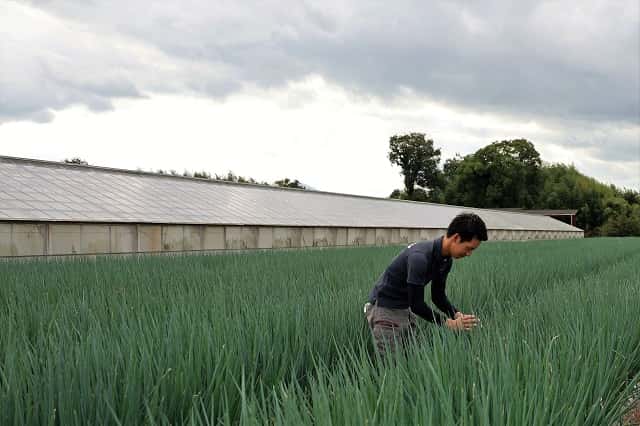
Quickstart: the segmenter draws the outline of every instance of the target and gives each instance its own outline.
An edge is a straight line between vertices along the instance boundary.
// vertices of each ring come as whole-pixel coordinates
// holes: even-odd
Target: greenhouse
[[[433,238],[442,234],[453,217],[463,211],[475,212],[486,221],[490,240],[513,240],[582,238],[585,233],[580,229],[549,217],[539,215],[406,201],[324,192],[235,183],[126,170],[0,156],[0,256],[23,256],[116,253],[200,251],[212,250],[375,245],[383,246]]]

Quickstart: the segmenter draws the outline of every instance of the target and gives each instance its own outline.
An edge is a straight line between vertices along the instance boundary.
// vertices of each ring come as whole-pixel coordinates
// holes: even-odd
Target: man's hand
[[[455,319],[446,319],[446,325],[449,329],[454,330],[470,330],[478,325],[479,321],[474,315],[470,315],[464,314],[460,312],[456,312]]]

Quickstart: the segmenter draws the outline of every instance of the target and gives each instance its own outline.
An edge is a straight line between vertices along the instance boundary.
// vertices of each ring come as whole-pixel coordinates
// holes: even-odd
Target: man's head
[[[446,236],[443,241],[443,254],[455,258],[460,258],[471,255],[473,251],[479,246],[480,242],[488,240],[486,227],[483,221],[478,215],[471,213],[461,213],[454,218],[449,225]]]

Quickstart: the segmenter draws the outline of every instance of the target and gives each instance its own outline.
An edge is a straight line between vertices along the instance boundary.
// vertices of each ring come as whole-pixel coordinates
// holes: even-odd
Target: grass
[[[496,424],[611,424],[620,418],[640,369],[640,239],[587,239],[583,240],[485,243],[471,258],[456,262],[448,281],[448,295],[461,310],[481,316],[483,327],[468,334],[456,334],[424,322],[408,352],[379,360],[374,354],[362,314],[362,305],[373,282],[400,248],[344,248],[186,256],[13,261],[0,264],[0,424],[455,424],[459,425]]]

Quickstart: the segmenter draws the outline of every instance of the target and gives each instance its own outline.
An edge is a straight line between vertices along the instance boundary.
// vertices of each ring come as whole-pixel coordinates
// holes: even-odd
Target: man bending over
[[[434,323],[456,330],[470,330],[479,323],[475,316],[461,313],[448,299],[445,292],[447,276],[451,269],[453,260],[469,256],[482,242],[487,240],[487,232],[485,224],[480,217],[472,213],[462,213],[455,217],[449,225],[446,235],[433,240],[413,243],[396,256],[380,277],[369,295],[369,302],[365,304],[365,313],[377,350],[383,352],[387,346],[393,350],[397,343],[404,341],[415,326],[415,315]],[[431,300],[448,318],[432,310],[424,301],[424,288],[431,281]]]

